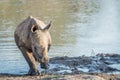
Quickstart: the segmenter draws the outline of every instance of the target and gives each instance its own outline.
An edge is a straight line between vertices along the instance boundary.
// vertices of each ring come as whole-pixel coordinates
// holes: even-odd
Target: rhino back
[[[30,18],[25,19],[22,23],[21,23],[18,25],[16,29],[14,34],[19,37],[19,40],[21,40],[25,43],[27,41],[29,33],[29,30]]]

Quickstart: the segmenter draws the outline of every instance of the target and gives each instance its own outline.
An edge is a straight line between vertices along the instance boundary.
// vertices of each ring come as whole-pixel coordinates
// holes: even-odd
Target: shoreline
[[[103,73],[99,74],[95,73],[89,74],[85,73],[87,74],[79,74],[69,75],[71,74],[67,75],[42,75],[34,76],[24,75],[20,75],[6,74],[0,74],[0,80],[120,80],[120,74],[105,74]]]

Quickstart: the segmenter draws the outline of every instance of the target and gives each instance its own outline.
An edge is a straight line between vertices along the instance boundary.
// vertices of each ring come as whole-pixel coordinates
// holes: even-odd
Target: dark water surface
[[[46,23],[48,23],[51,19],[52,21],[52,27],[51,31],[52,41],[52,46],[50,51],[49,54],[50,57],[59,56],[78,56],[85,55],[89,56],[90,55],[94,55],[98,53],[116,53],[120,54],[120,34],[119,28],[120,24],[119,22],[120,17],[119,15],[120,11],[120,7],[119,5],[120,1],[116,0],[0,0],[0,73],[26,73],[28,69],[28,67],[21,53],[16,46],[14,40],[13,34],[16,27],[16,26],[28,16],[31,15],[38,18],[38,19],[42,20]]]

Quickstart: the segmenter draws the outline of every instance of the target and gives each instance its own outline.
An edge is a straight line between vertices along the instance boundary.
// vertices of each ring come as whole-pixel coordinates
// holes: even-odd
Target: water
[[[48,23],[51,19],[52,21],[52,27],[51,31],[52,41],[52,46],[50,50],[49,55],[50,57],[59,56],[78,56],[85,55],[89,56],[90,55],[94,55],[98,53],[116,53],[120,54],[120,50],[119,45],[120,41],[119,40],[120,38],[119,33],[120,35],[119,26],[120,25],[119,20],[120,7],[119,5],[120,1],[114,0],[32,0],[0,0],[0,52],[0,73],[26,73],[28,69],[28,66],[25,61],[21,53],[16,46],[14,40],[13,34],[16,27],[16,26],[28,16],[31,15],[38,18],[38,19],[42,20],[46,23]]]

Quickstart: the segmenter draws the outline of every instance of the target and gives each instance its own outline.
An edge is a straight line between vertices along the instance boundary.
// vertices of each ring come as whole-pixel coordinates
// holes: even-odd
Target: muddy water
[[[114,0],[0,0],[0,73],[26,73],[28,69],[28,67],[22,55],[15,45],[13,36],[14,30],[18,24],[28,16],[31,15],[36,17],[46,22],[47,24],[51,19],[52,21],[52,26],[51,33],[53,41],[52,42],[52,46],[50,51],[49,54],[50,57],[59,56],[76,56],[85,55],[89,56],[90,55],[94,55],[98,53],[118,53],[118,55],[120,50],[119,45],[120,41],[119,40],[120,36],[119,35],[119,25],[120,25],[119,21],[119,17],[120,9],[118,4],[120,1]]]

